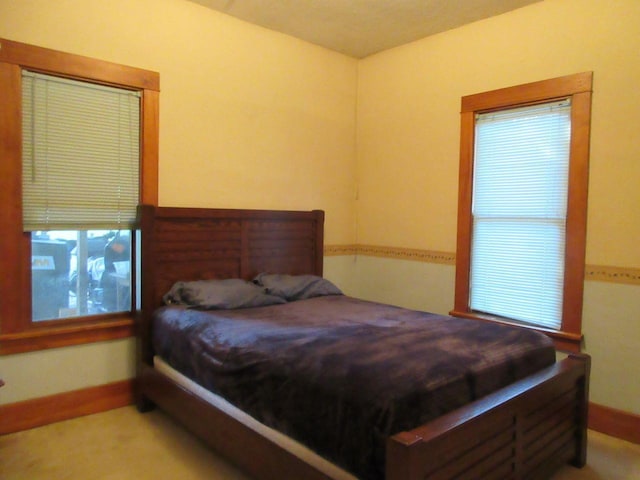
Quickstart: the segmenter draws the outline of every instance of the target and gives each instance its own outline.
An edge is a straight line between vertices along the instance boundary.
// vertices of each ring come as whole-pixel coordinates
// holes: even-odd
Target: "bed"
[[[207,390],[176,372],[159,357],[153,342],[153,320],[163,303],[163,297],[177,281],[212,279],[252,279],[262,271],[296,275],[309,274],[322,276],[323,258],[323,212],[204,209],[140,206],[140,212],[141,302],[137,322],[137,366],[136,401],[141,412],[157,406],[171,415],[209,445],[258,479],[309,479],[354,478],[349,473],[278,433],[262,427],[255,419],[208,395]],[[384,439],[384,477],[389,480],[475,478],[547,478],[564,463],[580,467],[586,463],[586,429],[589,363],[589,356],[570,354],[556,362],[449,412],[391,434]],[[329,296],[331,302],[340,302],[340,296]]]

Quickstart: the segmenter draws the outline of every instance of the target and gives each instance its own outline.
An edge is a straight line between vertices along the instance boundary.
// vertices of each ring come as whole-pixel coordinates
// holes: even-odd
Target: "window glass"
[[[130,232],[125,230],[92,230],[66,231],[36,231],[31,234],[32,257],[31,262],[32,288],[32,321],[39,321],[131,311],[130,269],[131,261],[131,240]]]

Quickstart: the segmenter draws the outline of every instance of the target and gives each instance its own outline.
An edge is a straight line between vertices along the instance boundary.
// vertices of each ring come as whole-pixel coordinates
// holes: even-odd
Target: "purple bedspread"
[[[153,330],[155,351],[172,366],[208,389],[222,396],[261,422],[294,438],[362,479],[383,479],[385,441],[388,436],[417,426],[554,363],[555,355],[552,343],[545,335],[524,329],[409,310],[337,295],[266,307],[218,311],[201,311],[172,307],[161,308],[156,312]]]

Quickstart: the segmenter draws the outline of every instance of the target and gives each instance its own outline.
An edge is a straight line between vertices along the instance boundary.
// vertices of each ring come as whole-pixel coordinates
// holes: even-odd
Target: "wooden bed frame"
[[[176,419],[214,449],[239,466],[254,478],[268,480],[305,480],[328,479],[327,475],[209,404],[154,369],[150,319],[153,311],[162,304],[162,296],[175,281],[214,278],[251,278],[261,271],[296,274],[308,273],[322,276],[324,212],[204,209],[140,206],[141,259],[139,274],[141,289],[141,307],[137,321],[137,366],[136,399],[138,408],[144,412],[156,405]],[[590,359],[585,355],[570,355],[551,367],[410,431],[399,433],[388,439],[386,455],[386,480],[441,479],[512,479],[547,478],[565,462],[581,468],[586,461],[588,386]]]

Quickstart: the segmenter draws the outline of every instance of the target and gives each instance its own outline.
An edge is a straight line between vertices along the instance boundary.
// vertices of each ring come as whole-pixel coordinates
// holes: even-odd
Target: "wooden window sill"
[[[557,350],[575,353],[581,352],[581,346],[583,338],[582,334],[578,334],[542,328],[524,324],[504,318],[476,312],[468,312],[453,310],[449,314],[453,316],[470,319],[503,324],[538,331],[551,337]]]
[[[133,336],[134,332],[134,319],[129,317],[97,321],[86,323],[37,328],[23,332],[0,334],[0,355],[14,354],[47,349],[118,339]]]

